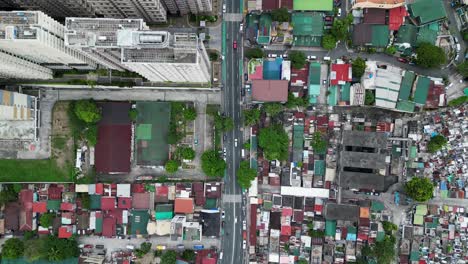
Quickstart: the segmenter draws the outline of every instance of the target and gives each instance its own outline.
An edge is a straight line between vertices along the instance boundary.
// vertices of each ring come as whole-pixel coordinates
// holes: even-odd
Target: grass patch
[[[65,148],[67,141],[67,139],[63,137],[54,136],[52,139],[52,147],[56,149],[63,150]]]
[[[71,181],[72,170],[71,166],[65,169],[58,168],[56,161],[51,159],[43,160],[24,160],[2,159],[0,161],[0,171],[5,172],[5,173],[0,174],[0,182],[60,182]]]

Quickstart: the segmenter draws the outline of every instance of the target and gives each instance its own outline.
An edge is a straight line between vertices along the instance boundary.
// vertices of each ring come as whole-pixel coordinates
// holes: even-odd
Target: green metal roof
[[[409,10],[413,17],[417,18],[417,19],[421,25],[424,24],[446,18],[446,11],[444,6],[441,0],[419,0],[414,3],[409,5]]]
[[[257,42],[260,44],[266,44],[270,43],[271,38],[270,34],[272,21],[270,14],[264,13],[262,13],[259,20],[259,32],[257,38]]]
[[[437,39],[438,33],[438,29],[437,31],[430,28],[430,24],[426,26],[420,27],[417,36],[416,44],[417,46],[420,44],[424,42],[426,42],[434,45]],[[436,24],[438,23],[434,23],[432,24]]]
[[[376,212],[384,210],[385,208],[383,203],[378,201],[372,201],[371,206],[371,211],[378,211]]]
[[[333,106],[335,106],[337,103],[337,86],[330,86],[329,88],[329,92],[330,92],[327,99],[328,103],[328,105]]]
[[[142,235],[143,234],[147,234],[147,226],[149,218],[149,213],[145,210],[133,210],[131,213],[131,234],[135,235],[138,234]]]
[[[347,228],[347,232],[350,234],[357,234],[357,228],[353,226],[350,226]]]
[[[335,236],[336,232],[336,220],[326,220],[325,227],[325,235],[328,236]]]
[[[155,216],[156,220],[171,219],[172,219],[174,214],[173,211],[173,205],[171,204],[157,204],[155,210]]]
[[[293,41],[293,45],[296,46],[300,46],[317,47],[321,46],[322,37],[320,36],[294,36]]]
[[[385,236],[385,232],[383,231],[378,231],[377,234],[376,241],[377,241],[379,242],[384,240]]]
[[[136,128],[136,139],[139,140],[151,140],[152,136],[152,132],[151,134],[152,129],[152,125],[150,124],[138,124]]]
[[[101,196],[99,195],[90,195],[90,208],[91,210],[95,209],[93,210],[101,209]]]
[[[397,43],[408,43],[412,46],[416,45],[416,40],[418,28],[415,26],[411,24],[404,24],[406,25],[402,25],[398,31],[397,36]]]
[[[324,176],[325,174],[325,161],[323,160],[315,160],[314,163],[314,175],[320,176]]]
[[[103,225],[103,218],[96,218],[96,223],[95,232],[98,233],[102,233]]]
[[[344,101],[349,102],[350,100],[350,88],[351,84],[350,82],[346,82],[345,84],[341,86],[341,101]]]
[[[400,100],[402,101],[398,101],[396,105],[396,109],[401,111],[408,112],[414,112],[415,107],[415,103],[411,101]]]
[[[413,145],[410,147],[410,150],[409,157],[414,159],[415,157],[416,159],[417,153],[417,147]]]
[[[293,0],[293,10],[298,11],[296,10],[311,11],[332,11],[333,9],[333,0]]]
[[[411,93],[411,90],[416,76],[415,73],[414,73],[410,71],[406,71],[404,75],[401,83],[400,92],[398,98],[402,100],[408,100]]]
[[[59,200],[47,200],[47,210],[59,210],[60,208],[61,201]]]
[[[414,96],[414,102],[418,104],[424,105],[426,102],[431,82],[431,80],[430,79],[426,77],[418,76],[415,93]]]
[[[420,257],[420,255],[419,251],[411,251],[410,256],[410,261],[418,261]]]
[[[174,212],[156,212],[155,215],[156,220],[167,220],[172,219],[174,214],[172,213]]]
[[[428,213],[428,209],[427,205],[423,204],[416,206],[416,210],[415,214],[424,216],[425,215]]]
[[[388,43],[389,39],[389,26],[387,25],[372,25],[371,29],[372,33],[372,39],[371,37],[372,46],[377,47],[386,47]]]
[[[416,214],[414,215],[413,224],[418,225],[423,225],[423,220],[424,216],[422,215],[418,215]]]
[[[401,157],[401,147],[400,147],[397,145],[392,145],[392,156],[395,157]]]
[[[293,128],[293,146],[294,150],[298,150],[302,151],[304,146],[304,125],[294,125]]]
[[[323,36],[324,24],[323,15],[320,13],[306,13],[301,12],[301,13],[292,13],[293,35],[296,36]]]

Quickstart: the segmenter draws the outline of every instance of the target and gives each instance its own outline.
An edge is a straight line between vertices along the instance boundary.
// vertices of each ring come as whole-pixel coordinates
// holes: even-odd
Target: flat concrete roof
[[[344,188],[353,189],[360,189],[380,191],[384,191],[391,185],[398,181],[397,176],[384,176],[372,173],[352,172],[342,171],[340,175],[340,186]]]
[[[352,131],[351,131],[343,131],[343,141],[345,146],[357,146],[377,148],[386,148],[387,139],[387,135],[383,133],[377,132]]]
[[[327,203],[325,206],[324,214],[326,219],[329,220],[340,220],[353,221],[357,221],[359,217],[359,207],[355,205],[336,204],[334,203]]]
[[[366,168],[373,169],[382,169],[386,167],[385,158],[386,157],[384,154],[374,153],[357,152],[343,151],[341,154],[341,166],[344,167]]]

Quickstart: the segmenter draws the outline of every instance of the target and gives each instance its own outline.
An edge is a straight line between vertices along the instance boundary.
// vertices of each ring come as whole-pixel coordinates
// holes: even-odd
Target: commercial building
[[[167,18],[166,9],[162,4],[161,0],[153,0],[149,1],[139,0],[86,0],[96,11],[96,13],[104,17],[111,18],[143,18],[147,22],[151,23],[160,22],[166,22]]]
[[[189,13],[196,14],[210,12],[212,11],[212,0],[162,0],[163,3],[170,14],[176,14],[185,15]]]
[[[95,16],[95,10],[90,4],[87,0],[63,0],[59,1],[39,0],[10,0],[17,7],[28,10],[41,11],[54,18],[62,20],[66,17],[77,16],[91,17]]]
[[[119,30],[147,30],[148,28],[145,22],[141,19],[123,19],[101,18],[86,18],[68,17],[65,21],[65,45],[74,49],[81,50],[94,59],[100,64],[110,69],[123,71],[128,69],[121,63],[121,49],[117,44],[117,35]]]
[[[137,72],[150,81],[157,82],[194,82],[205,83],[210,81],[211,65],[207,53],[203,44],[196,34],[186,33],[176,33],[173,35],[165,31],[141,31],[121,30],[118,35],[118,41],[117,45],[122,47],[122,64],[133,71]]]
[[[39,111],[36,97],[19,93],[0,90],[0,137],[3,141],[7,140],[30,141],[35,141],[37,138],[37,129],[39,125]]]
[[[406,1],[404,0],[396,0],[392,1],[384,0],[351,0],[352,9],[374,8],[389,9],[399,7],[405,5]]]
[[[64,45],[64,26],[42,12],[38,11],[18,11],[6,12],[0,12],[0,50],[4,51],[21,58],[52,69],[67,69],[71,68],[82,69],[92,69],[96,68],[96,62],[82,52],[77,50],[72,49]]]

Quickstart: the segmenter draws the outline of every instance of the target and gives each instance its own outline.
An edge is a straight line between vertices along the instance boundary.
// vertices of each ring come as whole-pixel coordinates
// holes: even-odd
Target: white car
[[[243,23],[241,23],[240,26],[239,32],[242,32],[243,28]]]
[[[237,147],[238,143],[237,137],[235,140],[235,147]]]
[[[246,247],[246,240],[243,240],[243,248],[245,251]]]
[[[222,219],[226,218],[225,217],[225,211],[223,209],[221,216],[222,214]]]
[[[338,8],[338,17],[341,17],[342,13],[342,9],[340,8]]]
[[[243,220],[243,230],[246,230],[246,220]]]
[[[223,13],[226,13],[226,6],[227,5],[223,4]]]
[[[311,60],[315,60],[318,58],[316,56],[310,55],[306,57],[308,58],[306,59]]]

